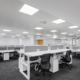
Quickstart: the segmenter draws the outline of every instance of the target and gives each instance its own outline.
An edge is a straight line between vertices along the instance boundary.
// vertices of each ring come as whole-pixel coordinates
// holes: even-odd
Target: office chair
[[[40,69],[43,75],[43,78],[45,76],[45,72],[49,72],[50,74],[50,75],[51,77],[51,73],[49,71],[50,67],[51,67],[50,62],[50,56],[52,55],[48,54],[43,55],[41,57],[41,61],[40,66],[37,67],[39,68],[38,72],[37,74],[36,72],[36,77],[38,73],[39,74],[40,72],[39,73]],[[38,80],[39,80],[39,79],[38,78]],[[49,80],[50,80],[50,79],[49,78]]]
[[[18,59],[19,57],[19,53],[16,51],[12,51],[14,52],[10,52],[10,59]]]
[[[0,61],[3,61],[2,53],[0,53]]]
[[[20,53],[16,52],[20,50],[20,48],[16,48],[15,48],[13,53],[12,51],[13,57],[12,55],[12,59],[18,59],[19,58],[19,54]]]
[[[65,56],[62,56],[61,60],[62,62],[62,68],[64,66],[68,66],[70,69],[71,71],[72,65],[72,57],[71,53],[72,53],[70,49],[69,51],[67,51]]]
[[[13,57],[14,59],[18,59],[19,57],[19,53],[16,51],[14,51]]]

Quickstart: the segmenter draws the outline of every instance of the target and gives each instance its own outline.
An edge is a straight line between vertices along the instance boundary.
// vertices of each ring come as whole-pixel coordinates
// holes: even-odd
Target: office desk
[[[77,49],[76,52],[80,52],[80,49]]]
[[[58,50],[53,50],[43,51],[31,52],[24,53],[24,55],[31,57],[38,56],[40,56],[44,54],[54,54],[58,53],[65,52],[69,50],[73,50],[71,49],[56,49]]]
[[[4,62],[5,60],[9,60],[10,56],[10,52],[14,52],[16,50],[0,50],[0,53],[2,53]]]
[[[9,60],[9,52],[14,52],[14,50],[0,50],[0,53],[2,53],[3,57],[4,62],[5,60]]]
[[[56,53],[67,52],[65,51],[71,50],[73,49],[56,49],[58,50],[54,50],[42,51],[32,52],[22,53],[25,55],[23,58],[20,56],[19,61],[19,70],[22,74],[24,76],[29,80],[30,80],[30,65],[31,61],[30,63],[30,57],[40,56],[44,54],[53,54],[53,57],[50,58],[51,67],[50,70],[52,73],[57,72],[59,69],[59,63]],[[27,61],[25,61],[25,57],[26,55],[27,57]],[[27,70],[27,74],[24,73],[25,70]]]

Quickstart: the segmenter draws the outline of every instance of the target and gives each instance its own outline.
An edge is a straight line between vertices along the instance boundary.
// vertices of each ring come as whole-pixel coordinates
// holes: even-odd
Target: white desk
[[[59,63],[56,53],[67,52],[65,51],[71,50],[73,49],[58,49],[56,50],[41,51],[33,52],[22,53],[27,56],[28,60],[27,58],[27,61],[24,60],[24,56],[22,59],[20,55],[19,62],[19,69],[20,71],[23,75],[24,76],[29,80],[30,80],[30,65],[31,61],[30,63],[30,57],[40,56],[44,54],[53,54],[53,58],[52,56],[50,60],[51,66],[50,71],[53,72],[53,73],[58,71],[59,69]],[[26,70],[27,70],[27,75],[23,72]]]
[[[49,54],[54,54],[62,52],[65,52],[69,50],[73,50],[71,49],[56,49],[58,50],[53,50],[43,51],[31,52],[24,53],[24,55],[31,57],[38,56],[40,56],[44,54],[47,54],[51,53]]]
[[[4,62],[5,60],[9,60],[9,52],[13,52],[15,50],[0,50],[0,53],[2,53],[3,57]]]
[[[80,49],[73,49],[72,52],[80,52]]]
[[[0,50],[0,53],[2,53],[4,62],[5,60],[9,60],[10,54],[8,53],[13,52],[16,50]],[[22,51],[22,50],[23,49],[19,50]]]
[[[76,49],[76,52],[80,52],[80,49]]]

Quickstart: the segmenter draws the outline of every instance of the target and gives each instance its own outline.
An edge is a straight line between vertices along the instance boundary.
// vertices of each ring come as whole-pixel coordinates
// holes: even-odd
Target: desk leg
[[[28,80],[30,80],[30,58],[28,56],[28,62],[27,60],[28,64],[27,70]]]
[[[53,59],[57,59],[57,54],[54,54],[53,57]]]

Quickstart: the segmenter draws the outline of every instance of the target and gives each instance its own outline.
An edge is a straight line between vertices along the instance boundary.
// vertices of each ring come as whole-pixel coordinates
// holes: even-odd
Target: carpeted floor
[[[0,62],[0,80],[26,80],[26,78],[19,72],[18,67],[18,60],[10,60],[12,61]],[[57,72],[52,75],[51,80],[80,80],[80,59],[73,59],[73,66],[72,71],[71,69],[70,71],[68,67],[66,67],[62,69],[61,69]],[[46,79],[45,80],[49,79],[48,78],[48,77],[48,75],[44,76],[48,79]],[[37,78],[33,79],[31,80],[37,80]],[[41,78],[41,80],[42,80],[42,79]],[[43,79],[43,80],[44,80],[44,79]]]

